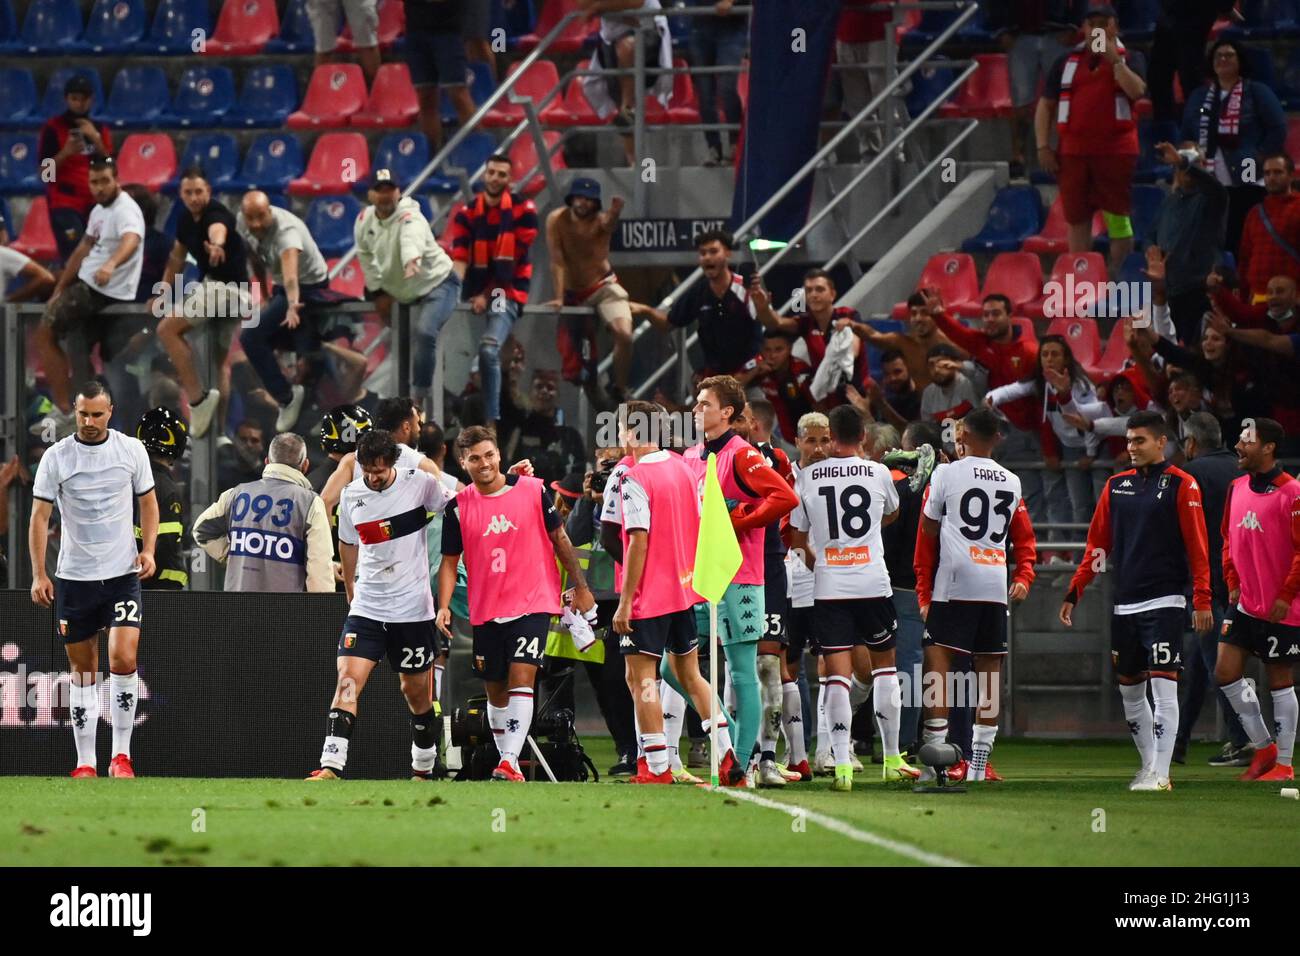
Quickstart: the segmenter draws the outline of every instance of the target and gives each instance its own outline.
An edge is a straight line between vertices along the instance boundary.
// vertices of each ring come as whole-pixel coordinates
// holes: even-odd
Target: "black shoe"
[[[1173,750],[1171,761],[1180,765],[1185,765],[1188,746],[1187,742],[1182,740],[1176,740]]]
[[[635,759],[625,755],[620,760],[620,762],[611,767],[607,775],[613,777],[620,776],[630,776],[636,773],[636,764]]]
[[[1249,766],[1254,757],[1255,749],[1252,745],[1248,744],[1242,747],[1237,747],[1230,742],[1225,745],[1220,753],[1208,761],[1209,766],[1224,767],[1242,767]]]

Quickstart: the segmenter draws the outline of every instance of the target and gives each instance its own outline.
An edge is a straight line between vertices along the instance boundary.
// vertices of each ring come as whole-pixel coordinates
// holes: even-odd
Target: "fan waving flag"
[[[701,515],[694,566],[693,587],[699,596],[716,605],[720,600],[742,564],[742,554],[729,514],[716,470],[716,454],[709,454],[707,461]]]

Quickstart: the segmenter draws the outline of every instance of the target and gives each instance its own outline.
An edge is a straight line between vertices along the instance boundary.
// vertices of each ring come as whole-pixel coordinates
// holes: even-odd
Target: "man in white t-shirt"
[[[97,683],[99,633],[108,630],[113,745],[110,777],[135,777],[129,747],[138,698],[137,653],[142,617],[140,581],[155,574],[154,553],[159,513],[150,461],[142,442],[107,427],[112,414],[112,398],[99,382],[85,384],[76,396],[77,434],[58,441],[42,456],[34,481],[28,546],[35,574],[31,592],[35,604],[55,608],[58,635],[63,639],[72,673],[69,706],[78,757],[72,777],[97,777],[96,736],[100,715],[100,695]],[[61,517],[62,536],[54,582],[44,573],[49,520],[56,503]],[[133,511],[134,500],[139,499],[141,548],[137,556]]]
[[[899,496],[888,467],[859,456],[866,424],[852,405],[841,405],[827,415],[832,443],[829,457],[799,470],[795,490],[801,502],[790,515],[790,550],[800,555],[814,574],[814,640],[826,666],[826,712],[835,764],[834,790],[851,791],[853,774],[850,745],[852,653],[855,646],[866,646],[870,656],[875,715],[881,734],[885,759],[884,780],[914,780],[920,773],[905,762],[897,746],[901,717],[901,687],[895,666],[896,620],[881,530],[898,517]]]
[[[4,295],[10,284],[20,277],[27,281],[4,297],[5,301],[11,303],[23,302],[43,298],[55,287],[55,277],[46,268],[15,249],[0,244],[0,295]]]
[[[58,341],[72,330],[95,319],[105,307],[120,302],[133,302],[142,270],[145,223],[139,206],[119,185],[115,161],[107,157],[97,157],[90,162],[89,185],[96,202],[84,234],[60,276],[35,334],[35,343],[55,408],[51,415],[57,439],[69,436],[78,425],[72,410],[69,360]]]

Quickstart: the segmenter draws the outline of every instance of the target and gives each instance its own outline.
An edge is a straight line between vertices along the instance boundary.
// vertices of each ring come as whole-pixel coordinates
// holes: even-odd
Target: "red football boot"
[[[667,769],[659,774],[650,773],[647,767],[644,771],[639,770],[637,774],[629,778],[627,782],[631,784],[663,784],[672,785],[674,781],[671,769]]]
[[[95,767],[88,765],[83,765],[75,768],[70,775],[73,778],[96,778],[98,775]]]
[[[1267,746],[1257,750],[1251,763],[1247,770],[1239,776],[1239,780],[1248,781],[1260,779],[1266,773],[1272,770],[1276,764],[1277,756],[1277,747],[1275,741]]]
[[[132,762],[130,757],[124,754],[117,754],[112,759],[109,769],[109,776],[117,778],[135,778]]]
[[[525,782],[525,777],[506,760],[502,760],[495,770],[492,773],[492,779],[513,782]]]
[[[1292,781],[1295,779],[1293,766],[1283,765],[1279,763],[1274,765],[1273,768],[1256,778],[1258,781]]]
[[[991,763],[986,765],[985,772],[985,781],[990,782],[1000,782],[1004,779],[998,774]]]
[[[946,776],[948,781],[952,783],[962,783],[966,778],[969,766],[969,762],[964,759],[947,768]]]
[[[800,773],[800,782],[806,782],[813,779],[813,774],[807,759],[798,764],[790,765],[786,768],[792,773]]]
[[[724,787],[747,787],[746,768],[737,761],[733,751],[728,750],[719,765],[719,784]]]

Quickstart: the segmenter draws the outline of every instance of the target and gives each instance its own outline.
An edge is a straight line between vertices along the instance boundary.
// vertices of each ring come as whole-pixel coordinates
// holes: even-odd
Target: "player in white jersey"
[[[413,780],[432,779],[441,727],[440,711],[432,695],[431,672],[439,649],[434,625],[435,607],[429,579],[426,529],[429,513],[441,513],[454,496],[438,479],[418,469],[397,467],[398,447],[389,433],[375,428],[361,436],[356,453],[364,475],[343,490],[339,508],[339,541],[344,580],[350,607],[339,641],[338,681],[327,722],[327,733],[319,767],[307,780],[338,779],[347,764],[349,742],[357,717],[358,699],[376,663],[387,655],[391,667],[399,673],[400,686],[411,713]]]
[[[113,741],[110,777],[135,777],[129,746],[138,702],[137,654],[142,620],[141,581],[155,574],[154,552],[159,516],[149,456],[141,442],[108,427],[113,407],[109,393],[100,383],[91,381],[80,389],[74,403],[77,432],[53,445],[41,458],[33,486],[34,501],[29,530],[29,548],[34,574],[31,596],[39,606],[56,608],[57,633],[63,638],[72,674],[68,700],[78,758],[72,777],[97,777],[96,734],[100,717],[100,689],[97,683],[100,633],[108,629],[111,718]],[[61,544],[54,583],[45,572],[49,518],[56,503],[61,517]],[[141,548],[137,556],[134,532],[133,497],[139,499]]]
[[[880,529],[897,518],[899,499],[889,468],[859,456],[866,428],[860,414],[850,405],[833,408],[828,418],[832,445],[829,458],[800,470],[795,487],[801,504],[790,514],[791,549],[802,552],[805,564],[814,571],[814,638],[826,668],[826,711],[836,768],[833,790],[851,791],[853,774],[850,745],[852,652],[855,646],[866,646],[871,658],[876,717],[883,742],[886,780],[914,779],[919,773],[905,763],[897,747],[901,713],[901,687],[896,673],[894,652],[897,624]]]
[[[924,742],[946,742],[949,710],[956,703],[952,661],[953,654],[974,655],[977,697],[964,705],[977,708],[967,780],[1001,779],[986,773],[1000,713],[1001,668],[1007,652],[1008,600],[1023,601],[1033,580],[1036,545],[1018,476],[991,459],[1000,434],[998,416],[988,408],[970,411],[961,422],[956,444],[959,460],[936,467],[924,500],[914,562],[918,603],[926,628],[924,639],[925,701],[937,697],[939,705],[924,708]],[[1014,550],[1017,571],[1008,587],[1007,564],[1008,541]]]

